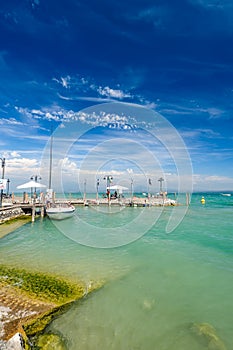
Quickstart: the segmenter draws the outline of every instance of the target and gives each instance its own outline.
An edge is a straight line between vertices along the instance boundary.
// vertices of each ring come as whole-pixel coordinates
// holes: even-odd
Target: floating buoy
[[[205,199],[202,195],[201,202],[203,204],[205,204]]]

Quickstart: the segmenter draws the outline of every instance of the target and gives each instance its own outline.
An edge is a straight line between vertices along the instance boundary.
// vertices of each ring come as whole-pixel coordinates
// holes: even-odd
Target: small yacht
[[[46,207],[46,212],[48,216],[50,219],[61,220],[72,217],[75,211],[75,207],[72,205],[66,202],[59,202],[57,203],[51,203],[51,205]]]

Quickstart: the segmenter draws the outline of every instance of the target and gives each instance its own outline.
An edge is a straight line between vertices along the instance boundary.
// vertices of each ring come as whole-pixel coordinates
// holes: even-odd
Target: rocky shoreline
[[[19,207],[7,207],[5,208],[1,208],[0,213],[0,224],[7,222],[9,220],[10,220],[24,216],[26,216],[22,209]]]

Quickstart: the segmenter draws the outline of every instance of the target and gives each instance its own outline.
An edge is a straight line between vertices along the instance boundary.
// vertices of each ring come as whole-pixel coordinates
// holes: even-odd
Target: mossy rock
[[[47,334],[44,334],[39,336],[35,344],[36,348],[46,350],[55,350],[53,349],[60,350],[67,350],[67,348],[63,340],[59,335],[51,333]]]
[[[31,221],[31,217],[25,214],[22,214],[16,217],[11,217],[6,220],[0,223],[3,225],[7,226],[13,224],[11,223],[16,223],[20,221],[26,223]]]
[[[0,287],[2,296],[6,306],[10,303],[14,306],[9,314],[9,320],[5,322],[4,329],[6,338],[12,334],[12,330],[16,330],[21,327],[27,337],[32,337],[42,333],[54,318],[66,311],[73,303],[94,290],[98,289],[104,285],[103,281],[96,282],[91,280],[88,285],[82,282],[77,283],[44,273],[32,272],[3,265],[0,265]],[[23,319],[15,318],[15,313],[22,310],[26,313]]]
[[[40,300],[47,301],[54,303],[57,305],[61,305],[70,301],[81,298],[85,293],[85,287],[83,283],[77,284],[67,281],[63,279],[46,274],[42,273],[34,272],[30,272],[23,269],[19,269],[7,267],[3,265],[0,265],[0,282],[13,286],[21,291],[26,293],[32,297]]]
[[[38,316],[34,319],[24,324],[23,328],[28,337],[38,334],[42,333],[48,324],[50,324],[53,319],[57,316],[62,314],[63,313],[68,310],[68,309],[72,304],[72,302],[52,309],[46,313],[42,315]]]
[[[217,334],[216,329],[211,325],[207,323],[193,323],[191,327],[191,329],[195,335],[197,335],[200,339],[204,341],[207,346],[209,350],[226,350],[225,344],[223,342],[219,337]]]

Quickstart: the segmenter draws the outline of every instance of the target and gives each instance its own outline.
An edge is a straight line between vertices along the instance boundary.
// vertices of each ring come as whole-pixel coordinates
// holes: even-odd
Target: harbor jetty
[[[84,198],[75,198],[65,199],[59,198],[55,199],[56,203],[65,202],[77,206],[115,206],[138,207],[163,206],[174,206],[178,205],[177,200],[171,199],[164,195],[160,195],[153,197],[144,197],[142,198],[134,196],[133,198],[126,198],[122,197],[118,198],[92,198],[88,199]],[[34,222],[36,217],[40,217],[43,218],[46,214],[46,205],[44,201],[29,201],[26,203],[18,197],[19,198],[14,197],[14,201],[9,199],[5,203],[4,200],[0,209],[0,224],[12,219],[14,219],[25,216],[31,216],[31,221]]]

